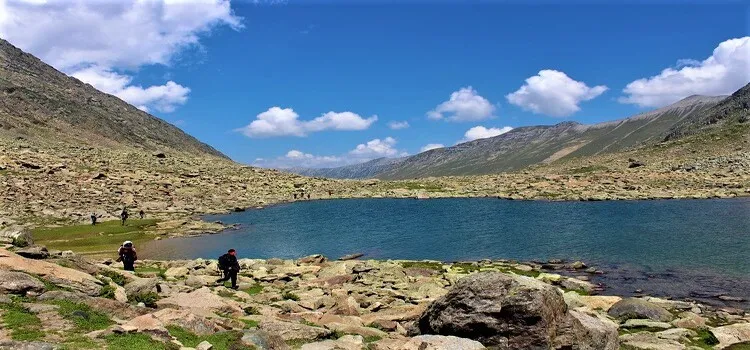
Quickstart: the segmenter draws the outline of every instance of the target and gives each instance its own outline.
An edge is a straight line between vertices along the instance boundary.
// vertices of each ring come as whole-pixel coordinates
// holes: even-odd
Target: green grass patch
[[[155,266],[144,266],[140,267],[136,267],[135,272],[136,276],[145,278],[158,277],[162,279],[166,280],[166,276],[165,274],[166,270]]]
[[[85,304],[72,302],[64,300],[59,300],[54,302],[54,304],[59,305],[58,313],[64,318],[73,322],[77,329],[83,331],[87,332],[104,329],[115,323],[107,316]]]
[[[417,182],[413,181],[403,182],[398,181],[396,182],[388,182],[383,185],[388,189],[396,189],[417,190],[421,190],[429,192],[439,192],[444,191],[443,187],[439,184],[427,182]]]
[[[159,299],[158,294],[153,292],[147,292],[149,293],[136,294],[128,296],[129,301],[136,303],[143,303],[147,307],[156,308],[156,303]]]
[[[245,327],[246,329],[253,328],[257,328],[259,324],[259,322],[254,320],[240,319],[244,324],[245,322]]]
[[[116,298],[115,297],[116,288],[110,285],[111,284],[106,284],[108,285],[103,286],[100,290],[99,296],[105,298],[112,299]]]
[[[463,262],[459,262],[461,263],[456,263],[451,266],[455,268],[461,270],[462,273],[469,273],[476,272],[480,271],[480,267],[478,265],[471,263]]]
[[[61,345],[60,350],[67,350],[90,349],[100,349],[102,346],[98,343],[87,337],[79,335],[73,335],[65,340]]]
[[[132,241],[137,245],[150,239],[144,232],[148,228],[156,224],[158,220],[152,219],[145,220],[129,220],[125,226],[120,225],[120,221],[107,221],[94,225],[77,225],[58,227],[41,227],[32,231],[32,236],[37,244],[44,245],[50,249],[63,250],[72,250],[79,253],[106,253],[113,256],[117,248],[126,240]]]
[[[148,335],[141,333],[132,333],[130,334],[115,334],[107,336],[105,338],[108,350],[178,350],[179,348],[177,345],[169,343],[165,343],[154,340]]]
[[[704,349],[713,349],[713,346],[719,344],[718,340],[709,330],[703,329],[705,330],[697,330],[698,335],[691,341],[690,345],[698,347]]]
[[[301,298],[297,295],[289,291],[285,291],[282,295],[282,297],[284,300],[288,300],[299,301],[300,299]]]
[[[539,276],[541,272],[533,270],[529,271],[526,271],[514,268],[500,268],[499,271],[505,273],[512,273],[518,275],[535,278]]]
[[[366,343],[370,343],[378,341],[382,339],[380,336],[366,336],[368,337],[364,337],[365,344]]]
[[[404,268],[416,268],[429,269],[439,271],[443,271],[443,264],[439,262],[429,261],[404,261],[399,264]]]
[[[12,304],[0,304],[0,308],[4,309],[5,311],[2,316],[2,320],[6,327],[11,330],[11,338],[20,341],[31,341],[38,340],[44,337],[44,332],[41,331],[41,322],[38,317],[19,304],[14,303]]]
[[[256,283],[252,286],[248,288],[241,290],[243,291],[250,295],[254,295],[258,294],[262,292],[264,288],[262,285]]]
[[[251,350],[254,348],[242,345],[241,340],[243,333],[238,331],[224,331],[205,336],[199,336],[181,327],[172,325],[166,327],[171,335],[187,347],[195,347],[203,341],[207,341],[213,345],[212,350]]]
[[[120,286],[124,286],[127,282],[126,278],[121,274],[117,272],[109,270],[104,270],[100,272],[100,274],[111,279],[114,283]]]

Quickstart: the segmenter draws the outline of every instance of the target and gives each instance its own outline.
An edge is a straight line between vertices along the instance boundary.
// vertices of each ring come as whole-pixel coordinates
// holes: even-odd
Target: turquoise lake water
[[[546,260],[550,259],[583,260],[589,264],[612,268],[620,271],[608,277],[636,281],[641,277],[654,282],[663,276],[666,289],[674,279],[683,283],[725,284],[731,289],[733,284],[750,288],[750,198],[732,199],[580,202],[515,201],[489,198],[475,199],[363,199],[308,201],[272,206],[264,209],[207,217],[207,220],[241,225],[238,229],[217,235],[156,241],[143,248],[151,258],[215,258],[230,248],[236,248],[241,257],[264,258],[295,258],[318,253],[334,258],[353,253],[365,253],[365,258],[386,259],[430,259],[448,261],[489,259]]]

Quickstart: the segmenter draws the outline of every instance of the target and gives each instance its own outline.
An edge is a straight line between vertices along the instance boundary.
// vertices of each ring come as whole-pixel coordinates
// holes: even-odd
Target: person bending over
[[[219,268],[223,272],[223,277],[215,282],[218,283],[222,283],[231,279],[231,289],[238,289],[237,282],[237,275],[240,269],[240,266],[236,257],[236,251],[233,249],[229,249],[227,253],[218,258]]]

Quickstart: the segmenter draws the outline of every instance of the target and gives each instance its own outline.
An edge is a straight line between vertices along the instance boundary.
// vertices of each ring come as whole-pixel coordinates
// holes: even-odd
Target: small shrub
[[[156,303],[159,299],[158,294],[153,292],[149,292],[147,293],[138,294],[129,296],[129,299],[131,302],[140,303],[142,302],[145,306],[149,307],[154,308],[156,307]]]
[[[104,286],[100,289],[99,296],[104,298],[113,299],[115,298],[115,294],[116,288],[108,284]]]
[[[282,295],[282,298],[286,300],[300,301],[300,297],[293,293],[289,291],[285,291]]]
[[[127,282],[124,276],[117,272],[108,270],[103,270],[100,274],[109,278],[116,284],[122,286],[124,286]]]
[[[261,314],[259,310],[257,308],[250,306],[243,308],[243,310],[246,315],[259,315]]]

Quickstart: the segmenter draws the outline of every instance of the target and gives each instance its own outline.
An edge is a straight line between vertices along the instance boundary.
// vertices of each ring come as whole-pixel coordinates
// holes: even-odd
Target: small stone
[[[213,345],[207,341],[203,341],[197,345],[195,349],[198,350],[211,350],[213,347]]]

